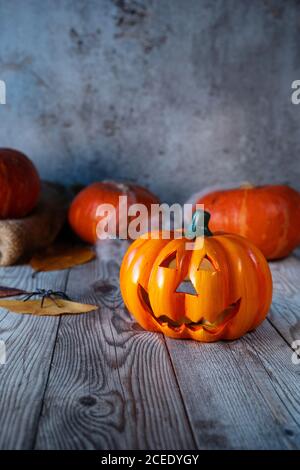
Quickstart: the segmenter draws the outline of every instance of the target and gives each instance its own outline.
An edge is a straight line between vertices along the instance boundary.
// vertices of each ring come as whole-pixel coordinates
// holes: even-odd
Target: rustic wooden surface
[[[7,351],[7,363],[0,366],[0,449],[196,449],[300,449],[300,365],[292,362],[292,342],[300,338],[300,259],[297,253],[283,261],[271,263],[274,283],[274,299],[268,319],[255,331],[236,341],[211,344],[202,344],[190,341],[178,341],[143,331],[124,309],[119,291],[117,258],[106,254],[102,259],[64,271],[38,274],[33,280],[31,268],[24,266],[0,269],[1,284],[31,290],[37,287],[65,290],[72,298],[98,304],[100,308],[94,312],[77,316],[63,316],[59,318],[24,316],[0,310],[0,340],[5,340]]]

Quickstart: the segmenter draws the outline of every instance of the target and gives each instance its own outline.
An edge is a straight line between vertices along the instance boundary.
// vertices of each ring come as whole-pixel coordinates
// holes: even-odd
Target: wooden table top
[[[6,342],[7,363],[0,366],[0,449],[270,449],[289,449],[300,448],[300,365],[292,361],[292,342],[300,339],[300,257],[296,253],[285,260],[271,263],[274,285],[273,305],[267,319],[257,330],[236,341],[207,344],[166,338],[162,335],[143,331],[125,310],[119,291],[118,260],[107,257],[67,270],[38,274],[33,280],[30,266],[0,268],[1,284],[32,290],[38,287],[65,291],[74,299],[100,305],[97,311],[76,316],[42,317],[14,314],[0,309],[0,339]]]

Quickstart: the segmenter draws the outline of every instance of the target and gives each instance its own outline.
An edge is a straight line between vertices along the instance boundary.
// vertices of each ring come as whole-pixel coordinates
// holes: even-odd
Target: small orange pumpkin
[[[250,239],[262,252],[268,260],[277,259],[287,256],[300,242],[300,229],[298,221],[300,220],[300,195],[296,190],[284,185],[272,185],[257,187],[250,185],[246,185],[239,188],[212,192],[198,199],[196,203],[203,204],[211,214],[211,227],[213,231],[223,230],[227,232],[236,233]]]
[[[126,184],[112,181],[102,181],[93,183],[85,188],[76,195],[70,206],[68,216],[70,225],[76,234],[86,242],[93,244],[97,241],[97,223],[101,220],[101,216],[97,216],[97,209],[100,204],[110,204],[117,209],[119,208],[119,196],[127,196],[128,206],[137,203],[144,204],[149,210],[152,204],[160,203],[158,198],[145,188],[131,183]],[[128,222],[131,220],[128,216]]]
[[[41,185],[39,175],[32,161],[24,154],[14,149],[0,148],[0,219],[13,218],[19,218],[24,217],[30,213],[37,205],[40,194]]]
[[[130,246],[123,260],[120,273],[120,286],[125,305],[144,329],[152,331],[159,331],[172,338],[189,338],[200,341],[210,342],[222,339],[234,339],[257,327],[265,318],[270,307],[272,295],[272,279],[268,264],[259,249],[246,239],[235,234],[217,233],[212,235],[208,227],[209,214],[205,212],[204,236],[196,237],[193,250],[187,249],[186,243],[191,241],[186,238],[155,239],[142,236]],[[193,226],[198,223],[200,216],[198,210],[193,217]]]

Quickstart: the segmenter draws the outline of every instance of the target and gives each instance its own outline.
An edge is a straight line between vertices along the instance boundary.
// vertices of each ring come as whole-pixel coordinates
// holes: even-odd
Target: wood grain
[[[255,331],[238,341],[199,345],[195,343],[166,340],[198,446],[202,448],[239,448],[243,449],[260,448],[265,449],[300,448],[300,366],[292,363],[291,357],[293,352],[290,346],[293,339],[300,339],[300,301],[299,294],[300,260],[292,256],[283,261],[271,263],[274,285],[274,298],[268,319]],[[187,368],[184,364],[194,364],[194,368]]]
[[[237,341],[208,344],[200,344],[184,341],[166,340],[174,366],[198,447],[204,449],[287,449],[300,447],[300,369],[291,362],[291,350],[267,321],[256,331]],[[186,364],[193,364],[188,368]]]
[[[300,285],[299,281],[300,267],[300,258],[294,254],[290,256],[281,260],[270,262],[269,265],[271,269],[273,281],[274,289],[274,293],[277,295],[281,294],[287,298],[299,297],[300,293]]]
[[[178,389],[163,337],[143,331],[134,323],[122,306],[118,277],[119,265],[113,260],[109,261],[95,262],[71,270],[68,285],[68,293],[74,298],[82,301],[99,303],[99,311],[77,317],[62,317],[59,331],[41,419],[36,440],[36,449],[172,449],[194,448],[195,444]]]
[[[99,310],[88,314],[56,318],[15,315],[0,309],[0,339],[6,341],[8,363],[0,367],[0,449],[124,449],[128,448],[163,449],[221,449],[289,449],[300,448],[300,365],[293,364],[291,342],[300,338],[300,310],[299,287],[300,259],[295,255],[271,265],[274,283],[274,298],[269,318],[257,330],[236,341],[210,344],[165,339],[162,335],[145,332],[137,325],[124,309],[119,289],[119,255],[113,250],[98,255],[103,260],[72,268],[68,279],[68,271],[37,274],[35,279],[31,279],[31,269],[24,266],[0,269],[1,284],[31,290],[38,286],[64,290],[75,300],[99,304]]]
[[[274,288],[273,302],[270,313],[268,317],[270,321],[290,346],[294,340],[300,340],[300,258],[295,254],[285,259],[280,261],[270,263],[272,273]]]
[[[33,446],[44,394],[59,322],[58,318],[45,317],[41,318],[29,315],[18,315],[0,309],[0,339],[5,341],[7,352],[7,364],[0,366],[0,449],[28,449]],[[57,273],[39,273],[35,279],[31,278],[32,270],[24,266],[12,268],[0,268],[1,285],[17,287],[27,290],[33,290],[37,287],[64,290],[68,272],[64,271]]]

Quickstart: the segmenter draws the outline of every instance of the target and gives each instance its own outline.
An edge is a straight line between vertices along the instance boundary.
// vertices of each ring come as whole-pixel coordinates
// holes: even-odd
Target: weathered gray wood
[[[300,292],[300,282],[299,278],[300,272],[300,258],[294,254],[286,258],[281,260],[275,261],[269,263],[271,269],[273,281],[275,295],[281,294],[287,298],[291,298],[299,296]]]
[[[178,389],[163,337],[143,331],[135,324],[123,309],[118,284],[118,266],[114,260],[100,263],[96,262],[71,269],[68,285],[68,292],[71,296],[86,302],[96,302],[101,305],[98,311],[80,316],[66,316],[62,318],[57,341],[42,414],[37,435],[36,448],[41,449],[126,449],[130,448],[159,449],[171,449],[194,448],[195,444]]]
[[[0,366],[0,449],[28,449],[32,447],[34,441],[49,370],[59,322],[59,318],[43,317],[38,317],[27,315],[18,315],[0,309],[0,339],[5,341],[7,350],[7,363]],[[13,286],[28,290],[32,290],[37,287],[64,290],[67,277],[67,271],[52,273],[39,273],[35,279],[30,278],[32,271],[29,267],[22,266],[13,268],[0,268],[1,285]]]
[[[194,431],[198,445],[202,448],[300,448],[300,367],[291,362],[292,350],[289,346],[294,339],[300,339],[300,299],[299,294],[300,260],[293,256],[287,259],[270,264],[272,269],[274,285],[274,299],[269,317],[259,329],[238,341],[206,345],[166,340]],[[186,364],[195,364],[187,368]]]
[[[291,345],[294,340],[300,340],[300,259],[296,253],[285,259],[270,263],[273,278],[274,290],[273,301],[271,311],[268,317],[270,321],[288,343]]]
[[[245,448],[300,448],[300,366],[292,363],[291,341],[299,338],[299,258],[293,256],[271,265],[274,283],[274,300],[269,318],[260,328],[238,341],[213,344],[201,344],[190,341],[176,341],[142,331],[123,309],[118,283],[117,254],[111,260],[108,254],[104,263],[94,262],[72,269],[66,291],[74,298],[99,303],[101,309],[89,314],[58,318],[23,316],[0,311],[0,338],[7,342],[8,363],[0,368],[0,448],[66,448],[70,449],[157,448]],[[35,287],[46,287],[64,290],[67,278],[67,271],[39,275],[32,281],[29,267],[0,269],[1,283],[31,290]]]
[[[291,360],[292,351],[267,320],[258,330],[237,341],[209,344],[200,344],[184,341],[166,340],[196,439],[199,448],[220,449],[287,449],[300,447],[300,367],[295,366]]]

